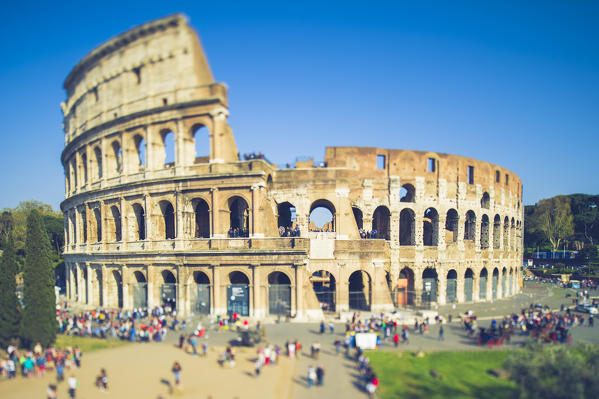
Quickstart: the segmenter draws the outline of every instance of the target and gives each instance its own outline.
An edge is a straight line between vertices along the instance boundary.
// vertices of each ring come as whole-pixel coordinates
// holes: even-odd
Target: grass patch
[[[377,392],[380,399],[403,398],[486,398],[492,399],[511,398],[516,397],[516,384],[511,381],[494,377],[487,372],[492,369],[501,369],[510,351],[447,351],[426,353],[424,357],[419,358],[409,352],[380,352],[368,352],[371,366],[379,379],[380,385]],[[434,378],[430,373],[433,368],[442,378]]]
[[[87,353],[100,350],[119,347],[130,344],[128,343],[130,342],[113,339],[103,339],[87,337],[83,337],[64,335],[57,335],[55,346],[61,348],[69,346],[72,347],[78,346],[83,353]]]

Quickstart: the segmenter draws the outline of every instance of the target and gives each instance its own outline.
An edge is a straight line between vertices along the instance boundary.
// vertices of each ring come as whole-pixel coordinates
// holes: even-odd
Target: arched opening
[[[466,214],[466,218],[464,228],[464,240],[468,240],[473,241],[475,240],[476,222],[476,218],[475,213],[471,210],[469,210]]]
[[[71,162],[70,169],[71,178],[70,181],[72,183],[72,187],[70,187],[74,190],[76,190],[78,186],[77,173],[77,172],[75,160],[74,158]]]
[[[209,278],[205,272],[199,271],[193,271],[193,279],[195,283],[195,289],[192,288],[192,298],[191,303],[192,307],[192,311],[198,314],[210,314],[210,282]]]
[[[77,233],[78,229],[76,221],[76,214],[74,211],[73,213],[70,217],[71,226],[72,230],[72,237],[73,241],[72,242],[73,244],[77,244],[78,240],[78,236]]]
[[[161,134],[163,146],[164,154],[163,152],[164,160],[164,168],[174,167],[176,159],[175,158],[175,134],[171,131],[163,131]]]
[[[415,189],[413,185],[409,184],[406,184],[401,187],[400,192],[400,202],[408,202],[412,203],[415,202]]]
[[[509,248],[509,218],[506,216],[504,220],[503,235],[503,239],[504,241],[503,246],[503,250],[508,252]]]
[[[464,285],[464,300],[467,302],[471,302],[473,299],[473,271],[469,268],[468,268],[465,273],[464,278],[465,276]]]
[[[371,283],[369,274],[364,271],[354,271],[349,278],[349,309],[369,311],[370,310],[371,292]]]
[[[510,297],[513,293],[513,276],[514,276],[512,267],[511,269],[510,267],[509,271],[508,290],[508,294]]]
[[[118,242],[122,240],[121,218],[120,209],[114,205],[110,207],[112,219],[109,222],[111,229],[110,234],[111,241],[115,241]]]
[[[249,278],[243,273],[238,271],[234,271],[229,274],[229,284],[227,288],[227,311],[229,316],[235,313],[241,316],[249,316]]]
[[[389,209],[385,206],[380,206],[375,209],[373,214],[372,225],[372,238],[379,238],[387,240],[391,239],[390,238],[390,213]]]
[[[135,271],[134,274],[135,283],[132,284],[133,304],[134,308],[142,309],[147,307],[147,300],[148,296],[147,287],[147,281],[145,275],[140,271]]]
[[[454,242],[458,242],[459,215],[455,209],[449,209],[446,215],[445,230],[445,239],[447,243]]]
[[[501,219],[500,217],[497,213],[494,218],[493,231],[493,248],[496,249],[500,249],[501,239]]]
[[[123,295],[122,278],[120,272],[116,270],[112,270],[113,280],[113,287],[112,287],[116,292],[112,291],[110,296],[109,294],[109,298],[114,298],[114,294],[115,295],[117,300],[115,305],[119,308],[123,308]]]
[[[83,243],[87,243],[87,215],[84,207],[80,213],[81,227],[82,236],[83,240],[82,241]]]
[[[117,141],[113,141],[111,147],[112,145],[113,157],[114,161],[113,164],[113,171],[114,169],[115,174],[123,172],[122,171],[122,151],[120,143]]]
[[[145,218],[145,214],[144,209],[141,204],[136,203],[132,205],[133,210],[136,224],[135,229],[135,238],[138,240],[146,240]]]
[[[331,202],[323,198],[312,203],[310,210],[309,221],[309,230],[312,231],[335,232],[335,208]]]
[[[89,295],[88,288],[89,286],[88,281],[88,277],[87,268],[83,265],[81,269],[81,273],[83,284],[84,297],[84,301],[87,305],[89,302]]]
[[[159,229],[160,235],[166,239],[174,239],[176,235],[175,224],[175,214],[174,209],[172,205],[169,201],[164,200],[159,202],[160,211],[162,216],[159,221]]]
[[[439,220],[438,213],[435,208],[429,208],[424,212],[423,227],[423,246],[438,246],[438,218]]]
[[[284,202],[277,205],[277,209],[278,219],[277,217],[279,233],[281,237],[292,237],[299,236],[299,227],[296,222],[297,222],[297,217],[296,210],[295,206],[288,202]]]
[[[415,245],[415,215],[414,211],[408,208],[406,208],[401,211],[400,216],[399,237],[400,235],[400,245],[405,246],[411,246]]]
[[[497,268],[496,267],[493,271],[492,278],[492,300],[496,300],[498,296],[498,288],[499,272]]]
[[[326,270],[320,270],[313,273],[310,278],[314,292],[323,312],[335,312],[336,308],[336,282],[334,276]]]
[[[481,249],[485,249],[489,248],[489,220],[488,215],[484,214],[481,219],[481,223],[480,242]]]
[[[96,242],[101,242],[102,240],[102,225],[101,212],[100,208],[95,208],[94,207],[93,212],[95,223]]]
[[[422,300],[423,304],[428,305],[432,302],[437,302],[437,294],[438,276],[436,270],[432,268],[426,268],[423,272],[422,276],[423,282],[422,296]]]
[[[481,198],[481,208],[485,209],[489,209],[490,207],[490,197],[488,193],[486,192],[484,192]]]
[[[161,274],[163,279],[163,283],[160,288],[161,305],[166,308],[167,314],[172,310],[177,310],[177,281],[174,275],[171,271],[167,270],[163,270]]]
[[[457,272],[453,269],[448,272],[446,281],[447,285],[446,286],[446,303],[455,303],[457,300]]]
[[[136,135],[134,138],[134,143],[136,152],[137,160],[137,165],[139,170],[143,170],[144,167],[145,169],[146,163],[146,146],[145,139],[140,135]]]
[[[87,160],[87,156],[85,153],[81,155],[81,173],[83,180],[83,184],[87,184],[88,177]]]
[[[100,148],[95,146],[94,150],[95,160],[95,175],[98,180],[102,178],[102,153]]]
[[[513,217],[511,220],[510,243],[510,250],[514,250],[517,246],[515,238],[516,238],[516,231],[515,224],[515,220]]]
[[[502,269],[501,276],[501,297],[506,297],[507,290],[506,289],[506,278],[507,270],[505,267]]]
[[[352,210],[357,227],[360,233],[361,236],[363,232],[363,212],[357,207],[352,207]]]
[[[210,134],[208,128],[202,125],[198,124],[193,126],[191,130],[194,144],[194,163],[197,164],[204,163],[208,163],[210,159]]]
[[[289,315],[291,312],[291,282],[289,278],[285,273],[276,271],[278,272],[273,272],[268,275],[268,287],[269,309],[269,314],[274,315]]]
[[[486,268],[483,268],[480,273],[479,290],[479,300],[486,300],[487,296],[487,281],[488,273]]]
[[[229,198],[228,202],[230,215],[230,222],[229,237],[249,237],[249,208],[247,202],[243,198],[236,196]]]
[[[104,306],[103,289],[103,277],[101,269],[97,269],[95,270],[96,276],[96,280],[97,284],[96,289],[96,293],[98,300],[98,302],[97,302],[99,306]]]
[[[401,306],[414,305],[415,299],[414,274],[413,270],[407,267],[405,267],[400,271],[399,276],[397,290],[397,306]]]
[[[194,211],[195,219],[194,237],[199,238],[210,238],[210,215],[208,203],[204,199],[199,199],[195,201]]]

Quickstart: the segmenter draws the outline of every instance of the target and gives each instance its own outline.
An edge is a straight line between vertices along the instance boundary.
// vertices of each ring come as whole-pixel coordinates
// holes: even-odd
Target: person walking
[[[307,372],[307,376],[308,388],[310,388],[313,386],[317,376],[314,368],[311,364],[308,368]]]
[[[444,340],[444,329],[442,324],[440,325],[439,334],[439,339],[440,341]]]
[[[317,384],[318,386],[322,386],[323,385],[324,373],[324,369],[322,364],[319,364],[316,369]]]
[[[395,333],[393,337],[394,346],[397,348],[399,343],[399,334]]]
[[[180,386],[181,372],[182,369],[180,364],[178,363],[180,362],[174,362],[173,366],[171,371],[173,372],[175,380],[175,386],[178,387]]]
[[[71,399],[75,399],[76,397],[76,391],[78,384],[77,378],[73,375],[71,375],[68,379],[68,392],[69,396]]]
[[[57,399],[57,389],[56,385],[52,384],[51,383],[48,387],[47,392],[47,399]]]
[[[594,325],[594,318],[592,314],[589,315],[588,323],[589,327],[593,327]]]

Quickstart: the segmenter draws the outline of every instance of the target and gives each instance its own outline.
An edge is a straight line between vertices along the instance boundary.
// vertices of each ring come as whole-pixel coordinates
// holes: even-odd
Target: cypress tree
[[[23,280],[24,284],[23,297],[24,306],[21,327],[21,340],[29,348],[39,342],[43,347],[47,347],[55,341],[57,329],[56,312],[56,301],[54,288],[55,284],[50,253],[50,245],[40,213],[34,208],[27,217],[27,231],[25,247],[25,256]]]
[[[19,337],[20,312],[18,308],[18,301],[16,291],[16,276],[18,268],[12,233],[9,231],[3,243],[4,249],[0,263],[0,346],[6,348],[11,340]]]

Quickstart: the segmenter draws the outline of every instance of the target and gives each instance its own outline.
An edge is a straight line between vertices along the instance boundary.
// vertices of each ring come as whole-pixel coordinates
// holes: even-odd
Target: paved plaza
[[[235,368],[219,367],[217,360],[223,349],[238,333],[230,331],[218,331],[209,326],[206,340],[210,350],[207,358],[200,358],[185,353],[176,347],[179,333],[170,331],[165,343],[133,344],[123,347],[85,354],[82,368],[74,371],[80,382],[78,398],[171,398],[325,398],[330,397],[365,398],[354,361],[341,354],[336,354],[333,343],[336,339],[343,339],[345,327],[341,321],[337,320],[334,333],[319,334],[318,323],[276,323],[264,325],[267,333],[267,342],[281,346],[287,341],[298,339],[303,343],[303,353],[295,361],[282,355],[278,365],[265,367],[259,377],[253,376],[253,363],[256,357],[255,348],[238,348]],[[469,337],[459,322],[457,315],[469,309],[475,311],[481,318],[480,325],[486,327],[493,316],[499,317],[535,303],[546,304],[553,308],[559,308],[562,303],[572,305],[571,298],[565,298],[566,290],[543,284],[527,283],[522,294],[490,304],[470,304],[455,306],[446,306],[439,309],[441,315],[453,314],[453,323],[445,326],[445,340],[438,341],[438,326],[432,323],[428,334],[424,336],[411,332],[409,344],[401,345],[396,349],[391,341],[381,343],[379,350],[490,350],[486,347],[477,346],[474,339]],[[43,398],[47,384],[53,379],[48,376],[44,378],[25,380],[21,378],[0,382],[0,397],[5,398]],[[308,365],[323,364],[325,371],[324,386],[308,388],[305,377]],[[599,344],[599,328],[577,327],[572,329],[573,340]],[[109,394],[99,392],[93,385],[94,378],[102,367],[106,368],[110,379]],[[170,391],[169,386],[173,380],[170,368],[175,360],[182,362],[182,389]],[[317,361],[308,357],[310,345],[317,340],[322,348],[320,357]],[[517,335],[504,348],[516,347],[528,339]],[[62,383],[59,390],[59,397],[66,397],[66,383]],[[192,320],[187,331],[191,332],[197,320]]]

